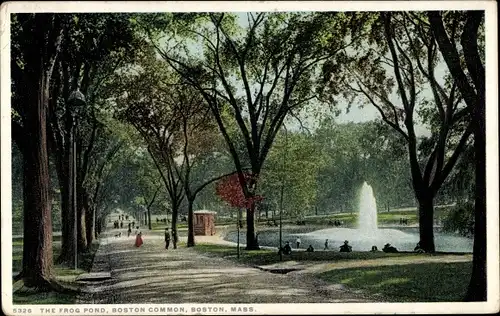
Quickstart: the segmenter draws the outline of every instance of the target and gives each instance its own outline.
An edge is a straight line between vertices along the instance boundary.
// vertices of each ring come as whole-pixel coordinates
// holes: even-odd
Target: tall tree
[[[485,80],[484,57],[484,11],[450,12],[442,12],[432,11],[427,13],[431,30],[435,38],[440,51],[453,78],[468,108],[472,113],[472,127],[474,134],[475,175],[475,220],[473,254],[473,269],[470,282],[465,300],[470,301],[483,301],[487,299],[486,253],[486,168],[485,164],[486,148],[485,121]],[[457,48],[459,42],[462,49]]]
[[[228,147],[234,162],[244,194],[250,201],[256,194],[258,180],[262,167],[285,117],[292,115],[316,97],[312,85],[317,67],[326,59],[335,57],[337,52],[351,44],[346,36],[345,20],[348,14],[344,13],[313,14],[293,13],[249,13],[240,19],[245,21],[247,26],[239,28],[236,15],[219,13],[192,15],[174,15],[172,27],[177,33],[172,37],[183,36],[184,42],[175,42],[175,47],[167,47],[157,44],[158,51],[167,63],[188,83],[198,90],[209,106]],[[236,120],[238,131],[243,140],[252,171],[251,181],[246,181],[243,172],[242,155],[237,151],[234,137],[228,133],[227,121],[223,119],[223,111],[228,111]],[[258,249],[255,237],[255,204],[246,210],[247,230],[247,249]],[[203,53],[201,57],[188,47],[196,42],[202,45]],[[336,34],[324,32],[326,28],[336,29]],[[167,39],[166,46],[174,42]]]
[[[464,149],[472,132],[470,121],[470,109],[462,104],[463,99],[457,88],[456,82],[451,78],[444,76],[445,83],[436,72],[437,66],[442,60],[438,52],[435,39],[430,29],[421,23],[415,16],[408,13],[398,13],[385,12],[376,14],[376,18],[371,25],[371,34],[366,43],[367,48],[352,59],[353,63],[339,64],[330,63],[325,72],[330,73],[336,69],[342,69],[349,75],[345,76],[331,77],[331,84],[343,86],[353,98],[361,96],[378,110],[384,122],[393,128],[406,142],[414,192],[419,205],[419,227],[421,247],[429,252],[435,252],[433,224],[434,220],[434,198],[453,168]],[[419,115],[426,111],[431,113],[435,122],[431,137],[424,143],[419,143],[415,128]],[[429,89],[432,93],[431,97],[425,94]]]
[[[101,97],[102,86],[114,71],[129,60],[134,54],[134,47],[139,41],[127,14],[59,14],[64,19],[62,47],[51,86],[52,95],[49,114],[49,136],[51,153],[55,158],[62,199],[62,249],[59,262],[73,262],[74,215],[72,211],[73,199],[73,165],[70,163],[76,155],[77,229],[78,248],[79,252],[85,251],[90,240],[85,237],[94,235],[86,232],[88,224],[93,216],[89,202],[93,184],[86,179],[92,163],[96,142],[105,140],[105,127],[99,119],[104,101]],[[77,89],[82,92],[86,100],[86,105],[74,118],[75,110],[68,101],[71,92]],[[73,132],[72,127],[75,119],[78,119],[77,129]],[[73,140],[77,140],[76,153],[73,149]]]
[[[12,136],[23,156],[23,183],[24,217],[23,267],[21,275],[26,286],[42,288],[51,288],[53,283],[52,231],[51,208],[49,189],[49,173],[47,145],[46,116],[50,98],[50,84],[62,40],[62,20],[57,14],[16,14],[12,16],[12,52],[11,56],[12,96]]]

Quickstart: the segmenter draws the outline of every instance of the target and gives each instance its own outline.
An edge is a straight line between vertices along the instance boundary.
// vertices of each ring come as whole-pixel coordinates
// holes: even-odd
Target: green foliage
[[[470,203],[460,203],[448,210],[446,214],[443,219],[443,230],[447,232],[457,233],[463,236],[472,237],[474,230],[474,204],[469,202]]]

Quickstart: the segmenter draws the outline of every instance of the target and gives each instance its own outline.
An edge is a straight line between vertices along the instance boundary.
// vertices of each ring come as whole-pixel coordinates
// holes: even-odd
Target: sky
[[[356,122],[364,122],[382,118],[377,109],[366,100],[365,104],[362,109],[355,105],[350,107],[349,111],[346,112],[347,102],[340,101],[337,108],[341,109],[341,115],[335,116],[335,120],[339,123]],[[317,125],[317,120],[309,115],[300,116],[302,124],[312,131]],[[238,23],[242,28],[247,28],[249,24],[248,23],[247,12],[235,12]],[[417,136],[429,136],[430,132],[427,127],[417,122],[415,129]],[[443,78],[447,70],[446,65],[442,62],[436,66],[436,78]],[[299,122],[295,119],[290,119],[286,121],[287,127],[293,130],[301,128]],[[395,104],[400,104],[401,101],[394,92],[390,99]],[[193,51],[201,49],[200,43],[194,43],[189,47]],[[432,98],[432,92],[430,88],[422,93],[425,97]],[[393,70],[387,68],[388,73],[393,73]],[[419,116],[415,113],[417,117],[417,121]]]

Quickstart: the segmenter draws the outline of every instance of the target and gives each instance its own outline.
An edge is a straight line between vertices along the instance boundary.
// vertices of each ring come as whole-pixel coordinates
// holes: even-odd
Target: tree
[[[52,229],[47,142],[46,119],[48,106],[50,98],[50,84],[62,38],[62,19],[56,14],[14,14],[12,21],[12,52],[11,56],[12,96],[13,113],[12,118],[12,136],[23,156],[23,182],[24,232],[23,255],[23,268],[20,275],[26,286],[44,289],[53,287]]]
[[[70,262],[74,261],[73,238],[74,222],[72,209],[73,201],[73,176],[73,166],[70,162],[76,154],[77,194],[77,235],[79,252],[85,252],[91,241],[86,238],[94,235],[89,231],[94,215],[89,200],[94,184],[87,180],[88,172],[94,163],[93,158],[97,141],[106,142],[105,126],[101,122],[103,107],[106,101],[102,99],[102,87],[117,68],[131,59],[135,53],[133,47],[139,42],[128,14],[59,14],[64,19],[61,49],[55,68],[51,89],[52,97],[49,106],[48,124],[50,149],[56,163],[56,168],[59,181],[62,203],[62,250],[58,262]],[[72,127],[76,109],[68,101],[70,93],[78,88],[86,97],[86,106],[77,113],[78,129],[73,132]],[[77,143],[76,152],[73,152],[73,141],[76,137]]]
[[[485,115],[485,81],[484,58],[484,11],[471,11],[456,13],[431,11],[427,13],[430,27],[449,70],[468,108],[472,113],[471,123],[474,134],[475,178],[475,218],[473,256],[473,269],[465,301],[483,301],[487,300],[486,273],[486,179],[485,158],[486,154]],[[458,50],[458,40],[463,48]]]
[[[361,96],[378,110],[384,122],[393,128],[406,142],[414,192],[419,205],[419,227],[421,247],[430,253],[435,251],[433,226],[434,198],[455,165],[459,157],[464,150],[472,132],[472,126],[469,122],[470,109],[463,106],[462,96],[457,89],[457,83],[451,78],[445,76],[445,83],[436,74],[436,65],[442,60],[438,53],[435,39],[430,29],[420,22],[417,15],[406,13],[398,13],[384,12],[377,15],[371,26],[371,36],[366,43],[368,47],[362,54],[351,59],[353,63],[327,65],[326,74],[341,67],[348,75],[331,78],[331,84],[345,87],[344,93],[352,95],[350,99]],[[415,131],[418,113],[427,121],[433,120],[432,136],[420,144]],[[426,96],[424,92],[430,88],[433,97]],[[389,76],[388,71],[393,72],[395,76]],[[398,102],[392,101],[397,98]]]
[[[234,15],[219,13],[195,15],[174,15],[172,26],[186,41],[176,43],[177,51],[155,45],[158,51],[167,63],[188,83],[198,90],[209,106],[229,149],[239,176],[240,184],[247,199],[251,200],[256,195],[258,180],[262,167],[285,117],[293,114],[316,97],[311,84],[318,66],[326,59],[333,58],[340,50],[348,45],[344,23],[347,18],[345,13],[325,14],[279,13],[247,13],[248,27],[241,29],[236,24]],[[238,154],[234,140],[228,132],[227,122],[223,120],[223,111],[227,111],[236,118],[238,131],[243,139],[253,175],[250,182],[245,180],[243,172],[242,156]],[[247,249],[258,249],[255,238],[255,203],[247,211]],[[200,59],[188,49],[190,39],[203,44],[203,55]],[[333,35],[324,31],[328,26],[339,31]],[[174,42],[167,39],[166,44]]]

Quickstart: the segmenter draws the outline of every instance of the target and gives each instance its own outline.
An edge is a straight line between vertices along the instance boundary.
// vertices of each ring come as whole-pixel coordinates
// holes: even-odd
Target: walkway
[[[110,237],[101,239],[101,245],[96,256],[92,272],[111,271],[111,280],[86,283],[86,293],[79,296],[79,304],[124,304],[132,302],[149,303],[313,303],[351,302],[376,302],[376,297],[365,297],[360,293],[349,292],[344,289],[327,284],[307,274],[293,273],[285,275],[275,274],[219,258],[208,257],[189,248],[183,248],[165,250],[161,236],[145,235],[143,247],[134,248],[134,237]],[[107,236],[114,236],[112,229]]]

